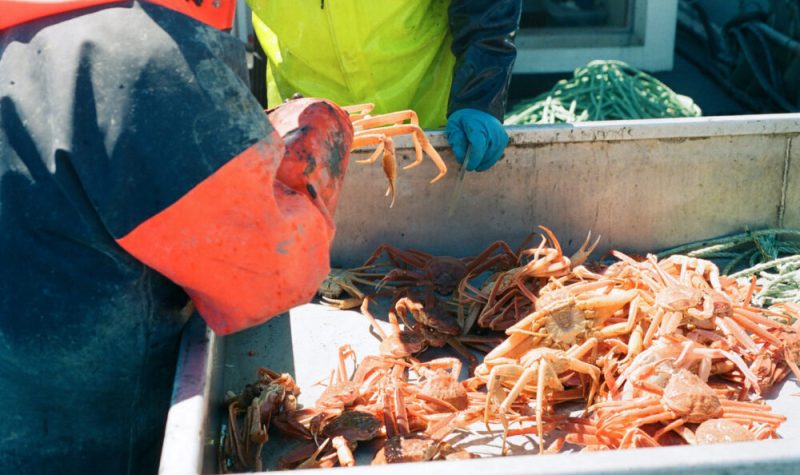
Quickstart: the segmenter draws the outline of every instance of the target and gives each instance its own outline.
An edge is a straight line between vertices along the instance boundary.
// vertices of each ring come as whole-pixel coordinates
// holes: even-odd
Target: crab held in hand
[[[443,160],[428,140],[424,132],[420,127],[416,112],[409,110],[371,116],[369,113],[374,109],[374,105],[369,103],[342,107],[350,116],[355,132],[352,150],[373,145],[377,146],[374,152],[366,159],[357,161],[357,163],[374,163],[381,155],[383,169],[389,182],[389,187],[386,194],[391,197],[390,208],[394,204],[396,196],[396,184],[397,166],[395,158],[395,148],[392,136],[411,134],[416,156],[415,161],[403,168],[410,169],[423,162],[423,152],[429,156],[440,172],[430,183],[434,183],[446,174],[447,168]]]

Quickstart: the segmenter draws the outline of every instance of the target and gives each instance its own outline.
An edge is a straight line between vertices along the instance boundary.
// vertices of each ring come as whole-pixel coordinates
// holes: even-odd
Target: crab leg
[[[395,149],[394,144],[390,139],[385,147],[385,151],[382,162],[383,170],[389,181],[389,185],[385,195],[391,196],[391,201],[389,207],[392,208],[396,198],[396,188],[397,166],[395,159]]]
[[[730,317],[717,318],[717,324],[724,333],[729,336],[750,352],[754,354],[758,353],[758,347],[746,332]]]
[[[382,134],[369,134],[357,135],[354,140],[352,148],[355,149],[370,145],[377,145],[375,151],[366,159],[355,161],[358,163],[374,163],[382,153],[382,164],[383,170],[389,182],[389,187],[385,195],[391,195],[391,200],[390,207],[394,205],[395,197],[397,170],[395,158],[395,150],[393,141]]]
[[[386,340],[387,336],[385,332],[377,322],[374,317],[368,309],[369,301],[369,296],[363,300],[361,307],[361,311],[364,316],[368,319],[371,325],[379,335],[381,339],[381,341]],[[392,322],[393,329],[398,333],[400,332],[399,324],[395,317]]]
[[[543,431],[542,418],[544,393],[545,389],[546,371],[547,370],[546,361],[540,362],[538,369],[537,385],[536,408],[537,431],[540,454],[544,452]]]
[[[368,116],[357,120],[353,120],[353,126],[363,130],[386,126],[389,125],[402,125],[407,119],[411,123],[409,124],[419,126],[418,116],[414,110],[405,110],[385,114],[381,114],[373,116]]]
[[[769,327],[782,330],[786,329],[786,325],[783,324],[770,319],[759,314],[744,308],[736,308],[733,312],[734,315],[739,315],[747,318],[754,321],[755,323],[759,323]]]
[[[440,156],[430,144],[423,131],[419,126],[412,124],[400,124],[387,127],[383,127],[370,130],[390,136],[403,135],[410,134],[418,140],[414,143],[420,144],[423,150],[431,159],[440,171],[440,174],[431,181],[431,183],[437,181],[446,174],[447,168]],[[405,167],[407,169],[417,165],[416,161]]]
[[[572,267],[575,267],[584,263],[598,245],[602,236],[598,235],[596,240],[589,246],[592,234],[590,229],[585,240],[576,253],[571,256],[570,259]]]
[[[452,337],[447,338],[447,343],[460,354],[466,358],[471,372],[473,372],[478,363],[476,358],[461,342],[458,338]]]
[[[346,368],[346,360],[348,357],[352,358],[354,366],[357,364],[357,360],[355,352],[350,345],[343,345],[338,349],[339,357],[339,362],[338,379],[339,383],[343,383],[349,380],[348,375],[347,377],[348,372]]]
[[[389,137],[400,135],[411,134],[415,136],[415,145],[420,144],[423,150],[431,159],[439,170],[439,174],[430,182],[433,183],[442,178],[447,173],[447,167],[436,150],[432,146],[419,126],[411,124],[401,124],[385,127],[380,127],[363,132],[370,132],[366,135],[361,132],[357,132],[354,142],[353,149],[363,146],[360,141],[360,137],[367,135],[382,135]],[[403,168],[405,169],[418,165],[417,160],[411,164]]]
[[[377,145],[375,150],[367,159],[357,160],[356,163],[370,164],[376,162],[378,158],[384,150],[389,139],[382,135],[378,134],[363,134],[365,135],[360,135],[354,139],[353,146],[353,150],[371,145]]]
[[[358,104],[347,106],[341,106],[341,109],[345,111],[350,115],[351,121],[355,121],[360,119],[366,116],[370,112],[374,109],[375,105],[372,103],[364,103],[362,104]]]
[[[374,129],[390,125],[403,125],[406,120],[410,120],[410,125],[419,126],[417,114],[412,110],[408,110],[374,116],[367,116],[359,120],[353,122],[354,127],[361,130],[373,129],[373,131],[380,133]],[[415,152],[415,161],[403,168],[409,169],[419,165],[423,160],[423,153],[421,144],[418,135],[414,133],[412,136]]]
[[[341,436],[337,436],[332,439],[332,445],[336,450],[338,459],[340,466],[345,467],[350,467],[355,465],[354,457],[352,451],[348,445],[347,440]]]
[[[521,354],[532,348],[531,342],[527,335],[518,333],[510,333],[508,338],[499,345],[491,352],[485,356],[484,361],[489,362],[498,358],[507,357],[512,354]]]
[[[505,364],[495,366],[491,371],[488,378],[486,397],[484,408],[484,423],[489,431],[491,430],[489,426],[491,403],[500,403],[504,402],[508,399],[504,397],[502,402],[500,400],[503,393],[502,379],[506,377],[515,378],[519,378],[523,371],[521,367],[515,364]],[[506,415],[503,411],[499,411],[499,416],[503,425],[506,430],[508,424]]]
[[[680,418],[667,425],[658,431],[654,433],[653,438],[656,441],[665,434],[671,431],[676,430],[681,427],[686,423],[686,419]]]

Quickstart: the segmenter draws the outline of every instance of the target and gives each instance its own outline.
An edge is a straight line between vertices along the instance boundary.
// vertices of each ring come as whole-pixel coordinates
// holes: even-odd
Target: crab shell
[[[380,354],[400,358],[406,357],[421,352],[428,346],[428,342],[423,335],[409,331],[402,331],[390,335],[380,343],[379,348]]]
[[[453,257],[439,256],[429,260],[422,269],[424,274],[428,276],[433,284],[434,289],[443,295],[447,295],[452,293],[467,273],[467,265],[459,259]]]
[[[695,440],[697,444],[709,444],[735,442],[750,441],[755,440],[755,436],[746,428],[737,422],[727,419],[709,419],[698,426],[695,433]]]
[[[655,301],[657,305],[669,311],[676,311],[681,312],[690,308],[694,308],[702,303],[703,294],[700,290],[683,285],[673,285],[660,290],[656,294]]]
[[[668,408],[678,414],[688,422],[693,423],[699,423],[722,415],[722,406],[718,396],[700,377],[686,370],[682,369],[671,377],[664,390],[663,401]]]
[[[574,299],[568,299],[557,303],[547,310],[549,314],[545,324],[548,333],[553,340],[568,344],[574,343],[577,337],[582,334],[587,330],[587,322],[584,311],[578,308]]]
[[[379,419],[373,414],[361,411],[347,411],[336,417],[323,427],[322,434],[325,437],[331,437],[341,436],[352,442],[371,440],[378,435],[383,425]]]
[[[401,435],[389,438],[381,449],[376,454],[372,462],[373,465],[392,463],[417,462],[431,460],[436,456],[439,450],[439,443],[425,436],[412,434],[405,436]]]
[[[440,370],[432,377],[427,380],[422,389],[423,393],[437,398],[452,405],[459,410],[466,409],[469,403],[467,391],[451,374],[444,370]]]

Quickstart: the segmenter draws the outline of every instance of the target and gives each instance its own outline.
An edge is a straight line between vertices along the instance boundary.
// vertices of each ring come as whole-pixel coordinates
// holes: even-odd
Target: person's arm
[[[219,334],[227,334],[259,324],[293,307],[309,301],[329,270],[329,254],[334,232],[331,216],[348,161],[354,129],[346,112],[323,100],[292,101],[267,115],[249,91],[231,57],[236,50],[241,62],[245,53],[230,35],[213,30],[170,10],[143,2],[147,15],[138,15],[135,34],[141,36],[135,49],[112,35],[113,41],[75,50],[74,64],[84,65],[68,91],[76,123],[70,161],[83,192],[110,236],[132,257],[184,288],[209,326]]]
[[[481,171],[489,168],[501,157],[508,139],[502,125],[508,88],[516,55],[514,40],[518,28],[521,11],[521,0],[453,0],[449,9],[449,22],[452,35],[452,51],[456,58],[452,85],[449,99],[447,134],[457,159],[462,163],[469,145],[472,150],[467,169]]]
[[[518,27],[521,10],[521,0],[453,0],[449,9],[449,22],[452,35],[452,51],[456,58],[453,80],[448,107],[448,115],[462,109],[475,109],[489,114],[502,121],[505,110],[505,104],[513,66],[516,56],[514,41]]]

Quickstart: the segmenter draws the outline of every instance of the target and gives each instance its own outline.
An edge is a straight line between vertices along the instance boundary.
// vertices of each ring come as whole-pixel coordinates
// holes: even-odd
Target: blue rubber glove
[[[489,169],[501,158],[508,143],[508,135],[500,121],[490,114],[474,109],[460,109],[451,114],[446,125],[446,135],[457,161],[463,163],[468,145],[471,145],[470,159],[466,166],[467,171],[484,171]]]

